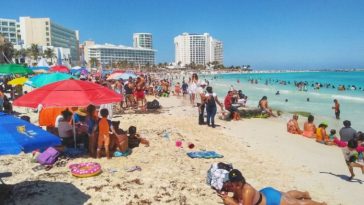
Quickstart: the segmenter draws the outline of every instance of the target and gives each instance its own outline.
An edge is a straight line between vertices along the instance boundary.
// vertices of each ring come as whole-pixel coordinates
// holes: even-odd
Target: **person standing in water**
[[[335,113],[336,120],[337,118],[339,121],[340,117],[340,105],[337,99],[334,99],[333,102],[335,103],[333,107],[331,108],[334,109]]]

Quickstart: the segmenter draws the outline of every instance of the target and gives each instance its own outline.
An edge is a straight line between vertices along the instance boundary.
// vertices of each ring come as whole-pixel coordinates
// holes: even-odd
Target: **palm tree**
[[[57,57],[56,56],[53,49],[49,48],[47,48],[44,52],[45,57],[46,55],[47,60],[50,59],[52,64],[53,64],[53,57]]]
[[[97,58],[92,57],[91,59],[90,57],[89,63],[91,67],[97,67],[99,64],[99,62]]]
[[[12,44],[6,40],[2,38],[2,41],[0,41],[0,63],[11,63],[15,51]]]
[[[38,60],[37,59],[40,54],[40,52],[37,44],[31,44],[31,46],[32,47],[28,48],[28,52],[27,52],[30,57],[33,57],[34,60]]]

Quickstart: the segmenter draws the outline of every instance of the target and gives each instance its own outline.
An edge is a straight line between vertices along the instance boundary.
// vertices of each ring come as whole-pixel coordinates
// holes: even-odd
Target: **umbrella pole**
[[[75,121],[75,116],[73,113],[72,117],[73,123],[73,130],[74,144],[74,148],[76,148],[76,136]]]

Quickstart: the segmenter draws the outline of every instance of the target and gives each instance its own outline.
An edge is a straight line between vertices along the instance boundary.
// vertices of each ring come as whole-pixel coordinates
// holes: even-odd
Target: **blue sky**
[[[80,30],[81,41],[91,39],[99,43],[108,43],[128,45],[132,46],[132,33],[137,32],[152,32],[154,47],[158,50],[156,62],[170,62],[174,60],[174,50],[173,37],[184,32],[201,33],[207,32],[224,43],[224,65],[237,65],[250,64],[255,69],[294,68],[298,69],[315,68],[364,68],[364,1],[356,0],[214,0],[72,0],[53,1],[39,0],[6,0],[1,2],[0,18],[13,18],[18,19],[19,16],[44,17],[49,17],[55,22],[69,28]]]

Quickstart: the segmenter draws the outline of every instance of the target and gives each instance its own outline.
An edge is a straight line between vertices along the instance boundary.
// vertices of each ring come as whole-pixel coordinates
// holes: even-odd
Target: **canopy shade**
[[[119,102],[122,100],[123,96],[108,88],[92,82],[70,79],[72,80],[67,80],[61,81],[44,86],[18,98],[14,101],[13,105],[17,106],[35,108],[40,104],[44,107],[85,107],[91,104],[96,105],[106,104],[110,103]]]
[[[63,65],[57,65],[52,67],[48,70],[51,72],[57,72],[68,73],[70,72],[69,68]]]
[[[0,74],[20,74],[24,75],[31,74],[34,72],[32,70],[22,65],[16,64],[0,64]]]
[[[42,74],[35,76],[28,80],[29,81],[25,84],[38,88],[49,84],[56,82],[69,79],[75,79],[76,77],[65,73],[61,73],[55,72],[57,73],[43,74]]]
[[[0,155],[13,154],[19,154],[22,150],[26,153],[33,151],[37,149],[44,150],[51,146],[56,146],[61,144],[60,138],[44,130],[39,127],[20,119],[10,115],[0,112],[0,131],[1,135],[0,140]]]

